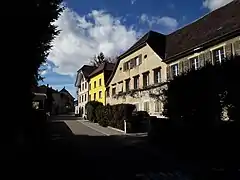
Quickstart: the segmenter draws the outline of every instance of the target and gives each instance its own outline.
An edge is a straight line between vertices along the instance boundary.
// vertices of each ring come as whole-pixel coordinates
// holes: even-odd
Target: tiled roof
[[[240,32],[240,0],[234,0],[234,1],[210,13],[190,24],[168,35],[166,39],[166,60],[176,55],[188,50],[198,48],[198,46],[203,44],[209,41],[220,37],[228,33],[236,31]]]
[[[88,76],[98,67],[87,65],[85,65],[81,67],[77,72],[77,76],[75,82],[75,86],[78,87],[80,83],[80,79],[82,75],[79,73],[82,72],[85,78],[88,79]]]
[[[85,78],[89,78],[87,77],[98,67],[87,65],[85,65],[76,72],[78,72],[82,71],[82,72],[85,77]]]
[[[165,49],[165,39],[166,39],[165,35],[159,33],[154,31],[150,31],[147,33],[134,44],[128,50],[118,57],[118,60],[120,60],[127,56],[133,52],[139,49],[145,45],[147,43],[153,49],[162,57],[164,57]]]
[[[113,69],[115,64],[113,63],[105,62],[103,63],[88,76],[91,77],[96,75],[104,71],[113,71]]]
[[[131,47],[124,53],[117,58],[117,61],[112,74],[107,83],[109,84],[114,75],[120,61],[127,56],[141,48],[147,44],[164,60],[166,61],[177,56],[185,53],[186,52],[190,52],[200,46],[205,45],[211,41],[214,41],[226,35],[231,33],[235,36],[240,34],[240,0],[234,0],[234,1],[210,13],[190,24],[168,35],[164,35],[157,32],[151,31],[148,32]]]
[[[141,48],[147,44],[162,58],[164,59],[165,55],[165,43],[166,39],[165,35],[159,33],[154,31],[150,31],[147,33],[141,38],[132,46],[124,53],[118,57],[114,67],[113,70],[113,72],[110,76],[107,82],[105,83],[107,84],[110,82],[113,77],[118,66],[120,61],[127,56]]]

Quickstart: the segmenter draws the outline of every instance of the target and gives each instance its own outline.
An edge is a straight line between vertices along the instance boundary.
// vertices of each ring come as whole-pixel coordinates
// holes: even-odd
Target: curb
[[[112,126],[107,126],[107,128],[120,132],[124,133],[124,134],[126,133],[122,130],[116,128],[110,127]]]
[[[76,121],[81,123],[89,128],[90,128],[100,133],[105,135],[106,136],[110,136],[110,134],[108,134],[99,130],[100,129],[95,128],[83,123],[84,122],[90,122],[87,120],[83,121],[79,120]]]

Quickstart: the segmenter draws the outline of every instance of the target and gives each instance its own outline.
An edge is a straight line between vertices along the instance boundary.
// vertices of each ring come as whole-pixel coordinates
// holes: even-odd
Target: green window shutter
[[[187,59],[183,61],[183,70],[184,72],[188,72],[190,68],[190,63],[188,59]]]
[[[240,40],[236,40],[238,41],[234,42],[234,46],[233,44],[234,48],[235,55],[240,55]]]
[[[211,51],[207,51],[207,53],[206,51],[204,55],[205,59],[205,64],[212,64],[213,63],[212,60],[212,56]]]
[[[179,72],[180,76],[184,71],[183,70],[184,65],[183,67],[183,61],[180,61],[179,64]]]
[[[171,75],[170,70],[170,66],[168,64],[166,68],[167,77],[167,81],[171,80],[170,73]]]
[[[204,54],[200,54],[198,58],[199,58],[199,64],[200,68],[205,66],[205,63]]]
[[[226,44],[225,49],[226,58],[230,58],[232,55],[232,43],[228,43],[230,44]]]

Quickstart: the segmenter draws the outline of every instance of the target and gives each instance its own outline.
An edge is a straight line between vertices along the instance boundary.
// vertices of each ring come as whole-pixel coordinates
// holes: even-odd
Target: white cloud
[[[147,14],[142,14],[140,17],[140,21],[143,23],[147,23],[149,26],[151,28],[153,24],[156,24],[164,26],[164,27],[169,29],[171,31],[175,30],[178,26],[178,21],[175,19],[171,17],[165,16],[162,17],[154,16],[149,17]]]
[[[203,2],[203,6],[207,8],[211,11],[215,10],[223,6],[224,6],[229,3],[233,1],[234,0],[206,0]]]
[[[86,15],[80,16],[75,12],[68,8],[66,8],[60,17],[55,23],[59,28],[61,32],[56,38],[53,42],[53,47],[49,55],[48,59],[54,63],[57,68],[54,68],[54,71],[60,74],[70,75],[74,75],[79,68],[84,64],[88,64],[90,60],[96,53],[103,52],[107,56],[114,56],[130,47],[136,40],[137,36],[136,31],[132,27],[128,28],[121,23],[121,18],[114,17],[110,14],[106,12],[94,10]]]
[[[131,0],[131,3],[132,5],[136,3],[136,0]]]

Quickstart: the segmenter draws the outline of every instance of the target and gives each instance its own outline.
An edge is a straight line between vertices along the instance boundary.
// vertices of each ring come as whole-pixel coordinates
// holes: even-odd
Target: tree
[[[59,31],[53,22],[58,19],[59,15],[63,11],[62,0],[49,0],[45,1],[39,0],[27,1],[21,2],[21,6],[18,7],[19,12],[18,17],[21,21],[21,26],[16,26],[16,24],[12,23],[5,24],[6,30],[5,36],[9,37],[5,43],[4,41],[5,48],[4,52],[11,55],[9,59],[9,66],[6,67],[11,67],[11,70],[21,83],[18,89],[18,93],[21,94],[17,99],[19,105],[18,108],[19,113],[16,113],[16,118],[16,122],[10,121],[16,129],[12,131],[18,136],[21,133],[26,134],[30,137],[34,131],[33,127],[37,127],[34,120],[34,114],[32,110],[32,88],[38,84],[38,80],[41,79],[39,68],[42,63],[46,62],[46,59],[52,46],[51,42],[59,33]],[[8,86],[6,94],[10,97],[9,102],[14,102],[15,97],[11,97],[15,92],[10,92],[11,88],[16,90],[16,84],[11,81]]]
[[[93,58],[90,62],[90,64],[97,67],[101,65],[103,62],[107,62],[114,63],[116,58],[106,57],[105,56],[101,51],[99,54],[94,56]]]

